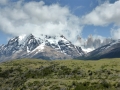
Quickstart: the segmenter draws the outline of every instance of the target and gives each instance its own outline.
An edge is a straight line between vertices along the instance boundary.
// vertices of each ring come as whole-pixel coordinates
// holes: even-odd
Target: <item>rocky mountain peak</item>
[[[35,58],[46,59],[46,58],[51,60],[54,59],[66,59],[73,58],[84,55],[84,53],[81,48],[81,47],[76,46],[73,44],[62,35],[60,36],[41,35],[39,37],[35,37],[35,36],[31,34],[29,35],[23,35],[15,37],[9,40],[7,45],[1,46],[0,47],[0,57],[1,55],[0,61],[1,59],[4,60],[20,58]]]
[[[7,45],[14,45],[12,44],[18,45],[18,41],[19,43],[18,39],[19,41],[18,37],[14,37],[16,38],[13,38],[9,40]]]

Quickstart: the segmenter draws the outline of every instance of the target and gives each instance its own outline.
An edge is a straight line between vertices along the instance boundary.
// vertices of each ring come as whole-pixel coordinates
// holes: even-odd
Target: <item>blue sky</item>
[[[98,35],[104,37],[111,37],[117,39],[119,39],[120,29],[119,30],[120,24],[120,15],[119,17],[120,9],[119,11],[120,1],[118,0],[23,0],[23,2],[18,1],[14,0],[1,0],[0,3],[0,7],[1,7],[0,11],[1,17],[0,15],[0,19],[3,19],[0,22],[0,44],[5,44],[10,37],[13,37],[22,34],[26,33],[28,34],[34,32],[35,35],[37,35],[38,31],[44,34],[48,34],[55,31],[56,34],[58,32],[54,30],[51,29],[55,29],[57,28],[59,33],[62,34],[64,34],[65,33],[62,31],[69,31],[67,32],[65,32],[66,37],[71,37],[71,40],[75,39],[76,35],[77,34],[84,38],[87,38],[89,34],[90,35]],[[51,16],[54,16],[53,18],[48,18],[50,17],[45,15],[48,14]],[[35,2],[28,5],[29,2],[33,2],[33,1]],[[38,12],[41,10],[47,10],[45,11],[41,11],[41,13]],[[111,9],[109,9],[109,7],[111,4]],[[35,10],[37,9],[38,7],[38,11],[34,11]],[[59,14],[55,13],[57,12],[61,13]],[[41,25],[46,25],[46,27],[45,27]],[[70,33],[70,35],[66,35],[68,34],[68,32]],[[74,30],[72,32],[72,29],[76,29]],[[46,9],[41,9],[41,8],[45,8]],[[115,11],[114,11],[115,10],[117,9],[119,10]],[[38,4],[36,3],[41,2]],[[41,7],[38,6],[42,5],[41,6]],[[31,9],[33,8],[33,11]],[[112,10],[114,10],[113,11],[109,11]],[[49,14],[49,10],[50,12],[50,14]],[[66,19],[67,17],[68,19],[68,20]],[[42,17],[40,16],[43,15]],[[112,35],[111,33],[112,30]],[[57,6],[57,10],[56,8]],[[54,19],[54,18],[55,17],[55,20]],[[63,21],[62,19],[63,17]]]

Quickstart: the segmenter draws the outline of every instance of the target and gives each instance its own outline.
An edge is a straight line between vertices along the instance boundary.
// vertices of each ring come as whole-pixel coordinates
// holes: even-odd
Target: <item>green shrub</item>
[[[75,88],[75,90],[88,90],[89,88],[90,87],[86,86],[88,84],[83,83],[85,84],[82,83],[81,83],[77,84],[77,86]]]
[[[0,71],[1,73],[2,69],[0,66]]]
[[[110,88],[111,86],[106,80],[102,80],[101,85],[103,88]]]
[[[120,88],[120,82],[117,83],[117,88]]]

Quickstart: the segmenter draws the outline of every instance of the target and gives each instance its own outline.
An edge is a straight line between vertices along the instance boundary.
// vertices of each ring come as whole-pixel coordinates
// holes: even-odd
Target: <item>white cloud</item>
[[[62,7],[58,4],[46,5],[45,4],[43,1],[35,2],[36,1],[25,2],[22,0],[12,3],[8,3],[3,7],[0,8],[0,30],[4,31],[6,33],[11,34],[14,36],[20,35],[23,34],[27,34],[31,33],[37,36],[38,36],[41,34],[47,34],[51,35],[56,34],[62,34],[66,36],[69,40],[73,41],[75,40],[77,35],[81,33],[82,28],[79,21],[80,21],[78,17],[74,15],[72,15],[68,7]],[[0,2],[2,2],[1,0]]]
[[[98,6],[93,10],[89,13],[83,16],[82,19],[82,20],[85,25],[87,24],[87,25],[102,26],[106,26],[110,24],[112,24],[118,28],[120,27],[120,0],[117,1],[113,3],[110,3],[109,0],[107,0],[107,1],[103,3],[103,1],[101,4],[101,0],[97,0],[100,2],[100,5]],[[111,33],[112,38],[116,39],[120,39],[120,29],[113,29],[112,28]]]
[[[111,31],[111,34],[112,38],[116,39],[120,39],[120,28],[116,29],[112,29]]]
[[[8,0],[0,0],[0,5],[4,5],[8,3]]]
[[[103,26],[107,25],[111,23],[113,23],[118,26],[120,25],[120,0],[116,1],[117,2],[110,4],[112,3],[106,2],[105,3],[98,5],[100,6],[98,6],[92,11],[86,15],[82,17],[83,23],[85,24],[99,26]]]

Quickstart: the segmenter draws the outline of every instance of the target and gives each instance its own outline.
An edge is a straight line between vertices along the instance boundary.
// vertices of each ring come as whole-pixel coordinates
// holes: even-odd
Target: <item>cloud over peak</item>
[[[37,2],[35,1],[25,2],[22,0],[20,1],[8,3],[2,7],[0,9],[0,30],[4,31],[6,33],[11,34],[14,36],[23,34],[27,34],[32,33],[37,36],[38,36],[41,34],[49,34],[47,35],[61,34],[65,35],[69,40],[73,41],[76,37],[77,35],[81,33],[81,31],[82,27],[80,25],[79,18],[71,13],[68,7],[64,6],[65,7],[62,7],[58,4],[47,5],[42,1]]]
[[[41,34],[54,35],[58,34],[62,34],[71,41],[75,41],[77,36],[81,34],[82,30],[85,25],[102,26],[106,26],[112,23],[113,25],[117,27],[117,29],[113,29],[111,32],[112,37],[116,39],[119,39],[120,37],[116,37],[119,36],[120,36],[120,13],[120,0],[117,1],[113,3],[106,2],[101,4],[94,9],[89,13],[81,17],[79,17],[71,13],[69,7],[65,6],[60,6],[58,3],[54,4],[48,5],[43,1],[30,0],[29,2],[24,0],[19,0],[12,2],[12,0],[0,0],[0,30],[6,33],[16,36],[23,34],[29,34],[31,33],[35,35],[35,36],[39,36]]]

